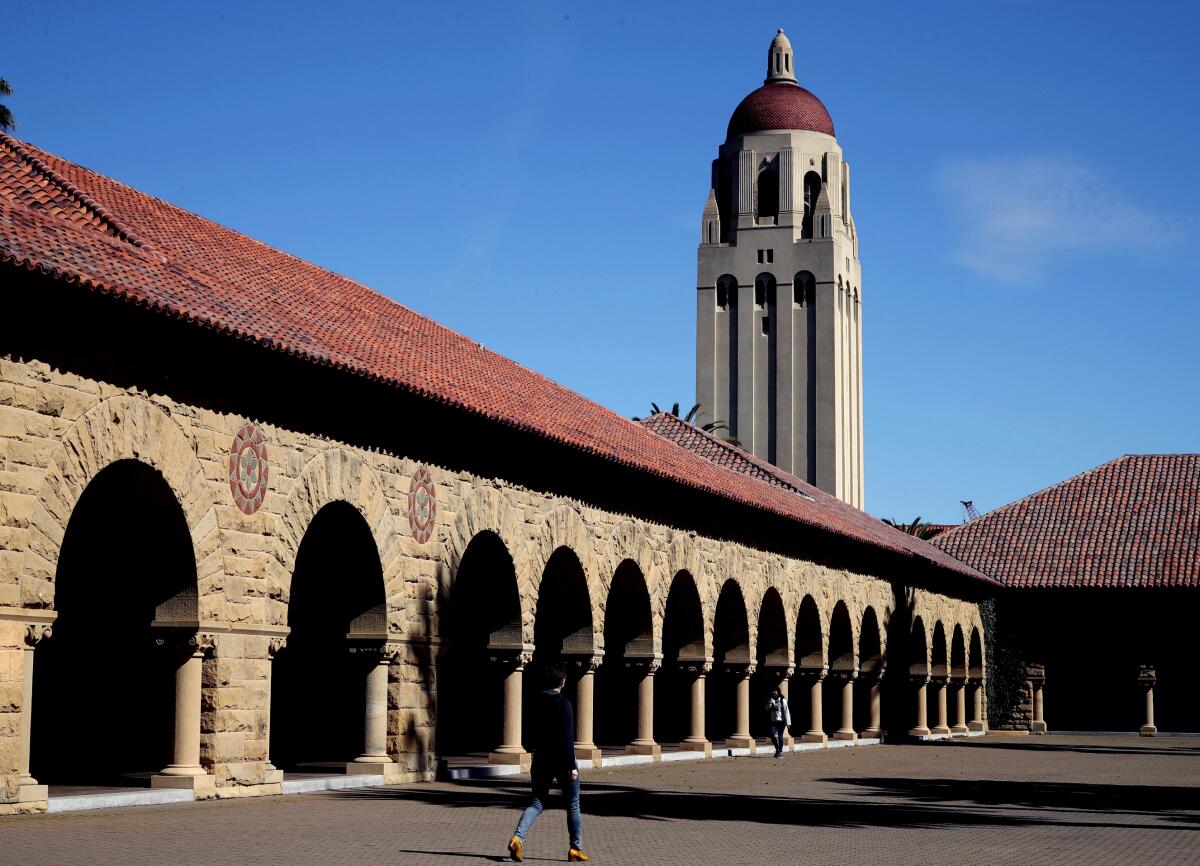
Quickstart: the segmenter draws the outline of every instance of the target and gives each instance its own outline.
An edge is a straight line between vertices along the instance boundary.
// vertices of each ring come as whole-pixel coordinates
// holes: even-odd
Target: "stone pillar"
[[[706,663],[686,665],[685,669],[694,676],[691,686],[691,733],[680,745],[681,750],[696,751],[703,751],[706,757],[711,757],[712,752],[711,743],[705,738],[705,676],[711,669],[711,661]]]
[[[912,736],[928,736],[931,732],[927,724],[927,698],[926,691],[930,678],[926,676],[918,676],[913,678],[916,686],[915,692],[916,698],[916,722],[914,726],[908,733]]]
[[[181,658],[175,674],[175,697],[173,755],[171,763],[158,774],[151,777],[151,787],[199,789],[212,789],[215,785],[214,777],[206,773],[200,762],[202,674],[204,658],[216,650],[216,636],[196,633],[185,639],[182,647],[171,637],[156,638],[156,643],[179,652]]]
[[[577,683],[575,712],[576,716],[575,751],[576,758],[580,760],[590,760],[594,768],[602,765],[602,753],[594,742],[594,684],[595,672],[603,660],[601,656],[579,658],[574,662],[580,671],[580,677]]]
[[[283,780],[283,772],[273,765],[270,755],[271,731],[271,708],[275,659],[278,654],[286,645],[286,637],[269,638],[267,651],[268,655],[268,673],[265,700],[265,748],[266,760],[264,768],[264,784],[281,784]]]
[[[370,661],[366,674],[363,737],[363,752],[347,766],[347,772],[354,774],[379,774],[386,773],[384,766],[394,764],[387,752],[388,683],[390,667],[398,656],[397,647],[386,645],[375,647],[352,646],[351,651],[364,656]]]
[[[505,673],[503,688],[503,717],[502,742],[489,756],[489,762],[495,764],[518,765],[525,769],[530,768],[531,756],[525,750],[522,743],[523,668],[531,661],[532,654],[524,652],[501,657],[492,657],[492,661],[501,665]]]
[[[849,671],[839,675],[842,680],[841,697],[841,725],[832,737],[836,740],[855,741],[859,738],[854,728],[853,711],[854,683],[857,676],[857,671]]]
[[[822,706],[822,685],[828,670],[823,668],[818,671],[805,672],[801,675],[809,679],[810,695],[810,729],[801,738],[802,743],[817,743],[826,744],[828,739],[823,729]]]
[[[968,723],[968,727],[971,732],[985,732],[987,728],[984,716],[983,702],[986,680],[982,676],[972,682],[973,696],[973,705],[972,718]]]
[[[884,735],[881,725],[881,682],[883,675],[883,670],[879,671],[869,675],[869,716],[868,727],[862,731],[861,737],[865,739],[882,739]]]
[[[51,625],[44,623],[31,623],[26,626],[22,656],[22,698],[19,737],[19,783],[18,802],[26,803],[46,801],[48,797],[48,789],[46,785],[40,785],[31,774],[30,767],[32,728],[34,663],[36,646],[42,640],[51,636]]]
[[[966,699],[967,679],[964,678],[955,684],[955,723],[951,729],[952,734],[963,735],[968,733],[970,729],[968,728],[966,710]]]
[[[794,668],[789,668],[778,670],[779,681],[778,687],[783,698],[788,702],[789,710],[791,710],[789,692],[789,682],[794,673]],[[794,748],[794,738],[789,727],[784,730],[784,751],[791,752]]]
[[[736,708],[735,733],[725,741],[728,748],[736,748],[747,749],[753,754],[756,750],[756,743],[750,733],[750,709],[749,705],[750,689],[750,680],[755,671],[755,665],[736,665],[728,668],[731,675],[737,677],[736,694]]]
[[[1156,672],[1153,666],[1142,665],[1139,670],[1138,681],[1144,691],[1145,697],[1145,722],[1139,730],[1140,735],[1146,737],[1156,736],[1157,732],[1154,716],[1154,687],[1156,680]]]
[[[652,756],[655,761],[661,760],[661,749],[654,738],[654,676],[661,666],[658,658],[636,662],[630,662],[626,664],[641,675],[638,683],[637,736],[626,748],[627,753]]]
[[[1044,710],[1043,689],[1045,681],[1045,672],[1043,667],[1030,665],[1028,669],[1027,677],[1031,687],[1032,703],[1032,720],[1030,724],[1030,731],[1034,734],[1047,734],[1047,727],[1044,717]]]
[[[940,734],[947,735],[951,733],[948,724],[947,699],[948,677],[939,677],[936,682],[935,686],[936,690],[937,712],[937,724],[932,729],[932,734]]]

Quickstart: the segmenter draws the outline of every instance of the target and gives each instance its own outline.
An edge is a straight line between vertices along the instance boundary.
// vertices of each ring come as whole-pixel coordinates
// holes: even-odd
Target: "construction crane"
[[[969,522],[976,519],[980,516],[974,505],[973,500],[960,500],[961,503],[965,511],[965,522]]]

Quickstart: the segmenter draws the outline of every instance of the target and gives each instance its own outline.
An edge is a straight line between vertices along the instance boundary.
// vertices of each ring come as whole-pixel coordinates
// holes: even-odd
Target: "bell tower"
[[[818,98],[796,82],[794,47],[780,29],[769,47],[766,80],[736,107],[712,168],[710,186],[702,217],[697,286],[697,395],[705,421],[721,420],[745,449],[861,509],[864,503],[861,320],[861,273],[856,230],[850,210],[850,171],[835,136],[832,118]]]

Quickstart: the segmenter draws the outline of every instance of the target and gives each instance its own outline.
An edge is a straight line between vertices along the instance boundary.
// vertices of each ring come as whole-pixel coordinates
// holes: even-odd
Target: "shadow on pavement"
[[[1180,757],[1200,755],[1200,747],[1190,745],[1174,747],[1165,745],[1145,746],[1120,746],[1080,743],[1067,743],[1039,742],[1038,738],[1016,737],[1009,739],[966,741],[942,741],[929,745],[938,748],[1003,749],[1026,751],[1059,752],[1075,752],[1085,754],[1113,755],[1162,756]]]

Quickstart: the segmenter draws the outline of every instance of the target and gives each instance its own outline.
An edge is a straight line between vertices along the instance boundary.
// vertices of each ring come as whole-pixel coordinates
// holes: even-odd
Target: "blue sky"
[[[863,266],[867,506],[880,516],[958,521],[963,498],[985,511],[1124,453],[1200,451],[1198,240],[1200,70],[1194,47],[1200,8],[1188,2],[860,2],[845,4],[707,3],[409,3],[70,4],[9,1],[1,73],[13,84],[18,136],[364,283],[625,415],[693,396],[695,252],[709,169],[734,106],[762,80],[768,41],[783,26],[796,46],[798,79],[826,102],[854,174],[854,202]]]

